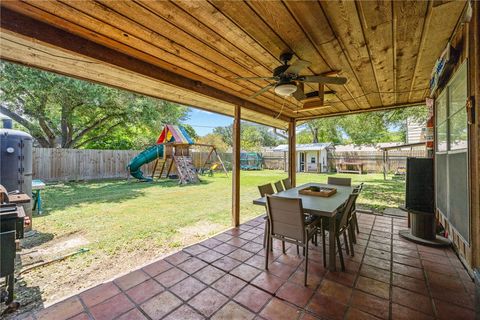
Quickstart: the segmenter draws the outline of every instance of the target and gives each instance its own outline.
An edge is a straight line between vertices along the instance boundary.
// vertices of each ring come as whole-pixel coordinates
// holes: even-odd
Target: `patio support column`
[[[288,177],[291,183],[292,187],[296,187],[296,120],[294,119],[293,118],[289,124],[288,133]]]
[[[480,68],[480,3],[476,1],[472,1],[473,13],[468,27],[469,35],[469,51],[468,55],[469,59],[470,86],[469,90],[472,106],[470,113],[470,125],[469,146],[470,166],[469,170],[470,180],[470,192],[472,243],[472,256],[471,267],[476,268],[480,267]]]
[[[232,138],[233,147],[232,154],[232,224],[234,227],[238,227],[240,223],[240,151],[241,147],[240,136],[241,109],[241,107],[237,105],[234,110],[234,116]]]

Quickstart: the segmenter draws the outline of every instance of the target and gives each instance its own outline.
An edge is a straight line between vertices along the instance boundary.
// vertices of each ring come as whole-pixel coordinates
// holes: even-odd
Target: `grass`
[[[44,246],[48,247],[64,239],[79,237],[86,240],[83,246],[88,247],[91,251],[40,269],[28,275],[25,282],[29,285],[40,285],[43,293],[42,299],[50,301],[105,280],[146,263],[163,254],[193,243],[219,232],[229,227],[231,222],[231,178],[218,172],[214,177],[202,177],[203,182],[198,185],[178,186],[175,181],[165,181],[150,183],[142,183],[134,181],[112,181],[65,183],[51,184],[43,191],[44,215],[34,216],[33,225]],[[390,206],[397,206],[403,202],[404,182],[391,180],[384,181],[381,174],[355,175],[341,174],[335,176],[351,177],[354,184],[365,182],[364,191],[358,201],[359,205],[379,211]],[[282,171],[264,171],[241,172],[241,220],[245,221],[264,212],[263,208],[252,204],[252,200],[258,197],[257,186],[269,182],[273,182],[286,177],[286,173]],[[298,184],[309,182],[326,182],[327,174],[297,174]],[[62,274],[61,279],[57,275]]]
[[[179,186],[173,181],[164,181],[153,183],[144,183],[120,181],[72,183],[51,185],[44,191],[45,215],[35,217],[33,222],[36,230],[58,236],[79,232],[92,243],[91,250],[100,249],[112,254],[119,250],[146,240],[160,246],[176,247],[182,245],[180,230],[199,225],[198,236],[210,235],[228,227],[231,220],[231,180],[220,173],[213,177],[205,177],[200,185]],[[379,211],[389,206],[397,206],[402,203],[404,186],[403,182],[389,180],[385,182],[380,174],[350,175],[336,175],[351,177],[354,184],[365,182],[365,189],[358,201],[360,205]],[[264,208],[253,205],[252,200],[258,196],[257,186],[264,183],[276,181],[287,176],[281,171],[248,171],[241,174],[241,216],[242,222],[262,213]],[[326,182],[327,174],[298,174],[298,184],[309,182]]]

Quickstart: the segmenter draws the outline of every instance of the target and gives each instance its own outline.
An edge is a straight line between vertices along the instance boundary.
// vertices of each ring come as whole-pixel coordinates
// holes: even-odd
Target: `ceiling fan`
[[[300,83],[308,83],[331,84],[342,85],[346,83],[347,79],[343,77],[332,77],[321,75],[299,75],[299,72],[304,69],[309,67],[311,63],[300,59],[291,64],[289,62],[293,56],[292,52],[288,52],[281,54],[280,59],[283,63],[283,64],[275,68],[271,77],[241,77],[236,80],[275,80],[275,82],[271,83],[249,97],[253,98],[273,88],[276,94],[286,97],[292,95],[296,100],[300,101],[307,98],[307,96],[303,90],[303,85],[297,85]]]

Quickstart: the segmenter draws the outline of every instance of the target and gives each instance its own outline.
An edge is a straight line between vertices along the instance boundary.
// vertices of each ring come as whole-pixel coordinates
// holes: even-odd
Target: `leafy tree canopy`
[[[229,148],[229,145],[224,142],[222,136],[216,133],[210,133],[206,135],[197,139],[196,141],[197,143],[214,145],[216,148],[218,152],[227,152]]]
[[[406,142],[407,118],[422,123],[426,121],[428,112],[426,107],[410,107],[390,111],[372,112],[343,116],[311,120],[305,124],[305,129],[297,134],[297,143],[304,143],[327,142],[340,143],[366,144],[384,142]]]
[[[263,147],[273,147],[285,142],[285,141],[270,131],[268,127],[257,125],[250,124],[242,121],[241,126],[241,146],[242,150],[247,151],[259,151]],[[231,126],[219,127],[214,128],[213,133],[221,136],[224,143],[229,146],[232,146],[232,137],[233,125],[229,125]]]
[[[120,90],[66,77],[43,71],[6,62],[1,62],[0,67],[0,112],[10,117],[27,129],[42,147],[117,149],[138,149],[155,142],[164,124],[178,124],[187,118],[188,108],[180,105]],[[192,127],[186,126],[187,131],[195,138],[197,137]]]

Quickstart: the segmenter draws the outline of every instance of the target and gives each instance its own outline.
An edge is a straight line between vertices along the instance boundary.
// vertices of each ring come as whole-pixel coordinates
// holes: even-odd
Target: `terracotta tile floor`
[[[418,245],[405,241],[398,236],[398,231],[406,226],[406,220],[365,214],[359,216],[360,233],[357,237],[354,257],[346,257],[346,272],[330,272],[323,268],[321,246],[311,247],[308,286],[303,286],[303,257],[297,256],[295,247],[287,246],[287,253],[282,255],[280,243],[275,241],[269,272],[264,270],[263,230],[264,222],[261,216],[203,242],[184,249],[170,256],[72,297],[30,316],[37,319],[206,319],[426,319],[474,319],[474,286],[452,249],[436,249]]]

